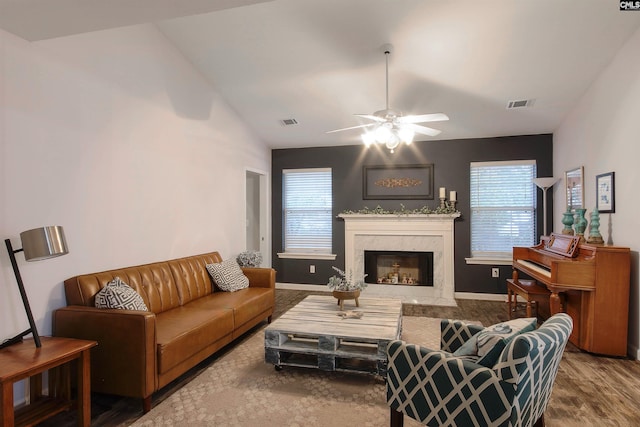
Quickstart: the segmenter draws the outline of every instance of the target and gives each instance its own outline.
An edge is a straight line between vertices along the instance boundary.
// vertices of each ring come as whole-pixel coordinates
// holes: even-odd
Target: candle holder
[[[455,211],[456,209],[456,205],[457,201],[456,200],[452,200],[450,201],[449,202],[449,207],[453,210]]]
[[[444,209],[445,207],[446,209],[446,198],[444,197],[440,197],[440,208]]]

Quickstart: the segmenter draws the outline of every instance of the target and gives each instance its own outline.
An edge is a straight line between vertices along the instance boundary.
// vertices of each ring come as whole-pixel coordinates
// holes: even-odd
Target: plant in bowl
[[[367,287],[367,283],[363,280],[366,275],[364,275],[362,280],[354,281],[353,276],[351,271],[348,275],[343,271],[334,266],[332,267],[339,275],[335,275],[329,278],[328,286],[330,290],[335,291],[359,291],[363,290]]]
[[[261,253],[257,251],[244,251],[239,254],[236,259],[237,263],[242,267],[259,267],[262,262],[263,258]]]
[[[343,301],[346,300],[354,299],[357,307],[359,307],[358,297],[360,296],[360,292],[367,287],[367,283],[364,280],[365,274],[362,280],[354,280],[351,272],[348,274],[334,266],[333,268],[338,274],[329,278],[328,286],[334,296],[338,301],[341,311],[343,308]]]

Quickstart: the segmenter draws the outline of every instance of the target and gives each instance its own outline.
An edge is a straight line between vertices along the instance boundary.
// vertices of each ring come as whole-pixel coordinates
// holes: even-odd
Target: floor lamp
[[[23,251],[26,261],[37,261],[64,255],[68,253],[64,232],[62,226],[48,226],[30,230],[20,233],[23,248],[14,250],[11,243],[10,239],[6,239],[5,242],[9,255],[20,293],[29,322],[30,328],[14,337],[6,340],[0,345],[0,349],[21,341],[23,337],[32,333],[36,347],[41,347],[41,343],[33,317],[17,263],[15,254]]]
[[[548,235],[547,226],[547,190],[553,186],[560,179],[553,177],[544,177],[540,178],[535,178],[533,181],[537,187],[543,190],[543,227],[544,235],[546,236]]]

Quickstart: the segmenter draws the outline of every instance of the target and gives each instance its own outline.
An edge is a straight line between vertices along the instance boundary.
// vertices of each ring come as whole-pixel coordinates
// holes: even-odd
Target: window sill
[[[335,254],[310,253],[309,253],[277,253],[278,258],[283,259],[304,259],[325,260],[335,260],[337,255]]]
[[[497,257],[493,258],[489,258],[473,257],[471,258],[465,258],[466,263],[469,265],[512,265],[512,258],[499,258]]]

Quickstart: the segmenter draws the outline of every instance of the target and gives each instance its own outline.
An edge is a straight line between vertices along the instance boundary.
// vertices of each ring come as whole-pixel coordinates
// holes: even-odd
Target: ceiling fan
[[[390,109],[389,104],[389,74],[388,70],[389,58],[392,48],[391,44],[386,44],[381,47],[385,55],[386,65],[386,109],[377,111],[372,114],[355,114],[356,116],[373,121],[373,123],[327,131],[326,133],[331,133],[360,128],[365,128],[366,130],[362,137],[364,143],[367,147],[374,143],[385,144],[388,149],[393,153],[395,148],[402,142],[409,144],[412,142],[415,133],[431,136],[437,135],[442,131],[429,127],[416,124],[419,123],[442,121],[450,120],[445,113],[437,113],[417,115],[402,115],[402,113]]]

